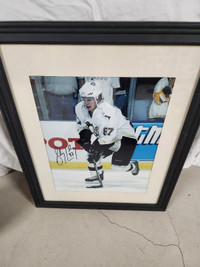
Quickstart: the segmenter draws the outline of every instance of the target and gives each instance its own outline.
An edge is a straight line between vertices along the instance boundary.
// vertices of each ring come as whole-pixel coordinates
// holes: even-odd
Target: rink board
[[[49,160],[50,166],[53,169],[87,169],[86,157],[87,155],[86,153],[76,142],[79,138],[75,122],[57,121],[41,121],[41,124],[46,148]],[[140,169],[152,169],[152,167],[161,133],[163,124],[161,123],[149,123],[142,122],[138,123],[133,123],[138,142],[132,158],[132,160],[138,160],[139,162]],[[111,169],[111,157],[108,157],[102,161],[104,169]]]

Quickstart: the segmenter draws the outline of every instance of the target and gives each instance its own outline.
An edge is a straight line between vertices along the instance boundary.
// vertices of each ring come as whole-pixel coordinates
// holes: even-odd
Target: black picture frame
[[[200,23],[160,22],[63,22],[0,22],[0,45],[25,44],[40,45],[44,44],[51,45],[112,45],[129,45],[133,46],[138,45],[175,46],[179,45],[184,46],[200,46]],[[200,81],[198,76],[196,87],[187,115],[176,145],[157,203],[153,204],[149,203],[131,203],[109,202],[62,201],[49,200],[45,200],[41,189],[35,169],[16,107],[10,87],[4,65],[3,60],[0,60],[0,107],[10,135],[24,173],[26,177],[36,207],[67,208],[104,209],[163,211],[166,209],[177,182],[184,163],[199,126],[200,120]]]

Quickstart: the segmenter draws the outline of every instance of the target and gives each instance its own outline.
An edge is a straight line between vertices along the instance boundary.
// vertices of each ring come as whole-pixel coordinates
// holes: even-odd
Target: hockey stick
[[[102,179],[101,181],[100,175],[98,171],[97,164],[96,166],[96,162],[93,158],[93,162],[97,176],[98,179],[100,184],[99,185],[95,185],[87,187],[85,188],[102,188],[103,186]]]

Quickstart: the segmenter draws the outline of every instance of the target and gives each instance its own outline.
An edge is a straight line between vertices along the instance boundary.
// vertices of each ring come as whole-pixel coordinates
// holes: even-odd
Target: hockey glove
[[[168,97],[172,92],[172,88],[168,86],[167,85],[164,89],[163,87],[163,93]]]
[[[91,144],[90,140],[92,133],[91,134],[90,130],[85,129],[83,130],[79,133],[80,137],[80,138],[77,142],[80,146],[88,152],[89,152],[89,151]]]

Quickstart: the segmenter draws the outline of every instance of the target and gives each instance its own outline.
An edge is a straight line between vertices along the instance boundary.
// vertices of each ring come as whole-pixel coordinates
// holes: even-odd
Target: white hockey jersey
[[[124,136],[136,139],[135,133],[134,129],[129,121],[122,115],[121,110],[116,107],[114,107],[103,100],[97,106],[93,113],[92,118],[88,111],[83,102],[78,103],[75,108],[75,110],[77,117],[77,128],[78,132],[84,129],[89,129],[96,137],[101,145],[110,144],[114,142],[118,143],[122,138]]]
[[[169,85],[169,83],[168,78],[163,78],[159,80],[154,89],[153,96],[153,100],[150,107],[149,112],[149,119],[160,118],[164,118],[166,115],[168,107],[169,102],[169,98],[166,97],[163,92],[163,88]]]

